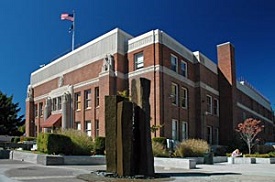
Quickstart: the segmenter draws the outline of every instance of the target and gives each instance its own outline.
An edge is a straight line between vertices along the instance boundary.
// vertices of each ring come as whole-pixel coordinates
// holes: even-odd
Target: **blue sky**
[[[235,47],[237,71],[237,77],[243,77],[269,99],[273,108],[275,108],[275,83],[274,79],[275,65],[275,1],[271,0],[224,0],[220,1],[214,0],[141,0],[137,1],[121,0],[15,0],[0,0],[0,32],[1,38],[0,63],[1,67],[0,76],[0,90],[6,94],[14,96],[14,102],[19,102],[23,115],[25,111],[25,104],[26,92],[32,71],[39,69],[39,65],[49,63],[71,49],[71,36],[68,32],[70,22],[60,20],[60,13],[76,11],[76,30],[75,45],[82,45],[107,32],[117,27],[134,36],[141,34],[154,29],[161,29],[192,51],[200,51],[216,63],[217,59],[216,45],[222,43],[230,41]]]

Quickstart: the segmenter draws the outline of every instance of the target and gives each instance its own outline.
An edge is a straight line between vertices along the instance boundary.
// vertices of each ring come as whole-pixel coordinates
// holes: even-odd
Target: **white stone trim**
[[[181,81],[182,82],[187,83],[189,86],[194,87],[195,87],[195,82],[194,82],[191,80],[177,73],[166,67],[160,66],[160,71],[162,71],[166,74],[176,79]]]
[[[83,82],[78,83],[74,85],[74,89],[77,89],[85,86],[94,84],[95,83],[99,82],[99,78],[98,77],[96,78],[92,78],[94,79],[87,80]]]
[[[124,42],[133,37],[119,29],[115,29],[95,39],[75,50],[57,59],[38,70],[31,73],[31,85],[36,86],[66,74],[74,70],[78,69],[96,61],[103,59],[107,54],[112,54],[119,53],[123,55],[126,53],[126,49]]]
[[[196,57],[197,61],[203,65],[216,74],[218,74],[218,69],[216,64],[200,52],[199,51],[195,51],[194,53],[193,51],[194,56]]]
[[[215,89],[203,82],[200,81],[195,83],[195,87],[200,87],[218,96],[219,96],[219,91]]]
[[[69,92],[70,92],[70,86],[69,85],[65,85],[67,86],[60,87],[53,90],[52,89],[48,96],[52,98],[58,97],[63,95],[64,93]]]
[[[167,34],[165,32],[161,31],[161,37],[159,37],[160,43],[161,43],[173,50],[182,56],[189,61],[193,63],[194,63],[193,59],[193,55],[192,51],[191,51],[177,41]]]
[[[146,33],[132,39],[128,40],[128,53],[141,48],[152,44],[154,43],[154,31],[149,31],[151,32]]]
[[[117,78],[123,79],[127,79],[129,77],[127,75],[129,74],[123,74],[122,72],[116,71],[115,70],[115,74]]]
[[[158,65],[156,65],[154,71],[154,66],[152,66],[145,68],[134,71],[129,73],[129,78],[138,76],[143,74],[146,73],[157,71],[162,72],[180,81],[181,82],[183,82],[194,88],[196,87],[200,87],[207,90],[208,91],[218,96],[219,96],[219,91],[216,90],[210,86],[202,82],[196,82],[196,83],[189,79],[181,75],[180,75],[173,71],[165,67]]]
[[[128,73],[128,76],[129,78],[133,77],[147,73],[152,72],[154,72],[154,66],[149,66],[151,67],[147,67],[136,70]]]
[[[254,111],[249,108],[238,102],[237,101],[237,106],[243,109],[244,110],[245,110],[253,114],[254,115],[255,115],[260,118],[264,120],[265,121],[269,122],[270,124],[274,125],[273,121],[272,121],[265,117]]]
[[[141,35],[129,40],[128,43],[128,53],[146,46],[150,45],[154,43],[160,43],[168,47],[172,50],[176,52],[182,56],[189,61],[193,63],[194,63],[193,59],[193,55],[192,51],[191,51],[181,44],[164,32],[157,29],[156,29]]]
[[[229,44],[233,45],[229,42],[224,42],[226,43],[222,43],[216,46],[218,47]]]
[[[49,94],[43,94],[45,95],[41,95],[39,96],[34,98],[34,101],[37,102],[37,101],[45,99],[49,97]]]

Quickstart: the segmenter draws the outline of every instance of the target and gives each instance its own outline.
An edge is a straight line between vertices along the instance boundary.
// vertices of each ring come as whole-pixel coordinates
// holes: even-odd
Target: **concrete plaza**
[[[197,165],[195,169],[185,169],[173,168],[155,167],[155,171],[166,178],[159,178],[148,181],[187,181],[202,182],[209,181],[244,182],[257,182],[255,181],[275,182],[275,164],[239,164],[217,163],[213,165]],[[91,181],[98,181],[92,178],[91,171],[102,170],[106,169],[106,165],[75,165],[47,166],[29,163],[23,161],[7,160],[2,159],[0,162],[0,182],[15,182],[19,181],[34,182],[44,182],[48,181],[55,182],[79,182],[84,181],[76,177],[80,175]],[[110,178],[101,180],[100,181],[111,181]],[[133,180],[136,181],[146,181],[148,180]],[[134,181],[132,180],[122,180],[125,181]]]

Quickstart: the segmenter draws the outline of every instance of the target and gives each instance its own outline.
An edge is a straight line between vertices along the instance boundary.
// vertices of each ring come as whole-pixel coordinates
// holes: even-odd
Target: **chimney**
[[[236,80],[235,61],[235,51],[233,45],[229,42],[228,42],[218,45],[217,45],[218,63],[218,67],[221,72],[227,80],[228,82],[231,86],[235,86],[236,84]]]
[[[218,65],[219,71],[218,75],[219,81],[219,97],[220,103],[219,107],[220,111],[220,118],[219,116],[220,122],[220,144],[225,145],[232,140],[234,133],[234,128],[236,124],[237,117],[236,104],[236,76],[235,59],[234,48],[232,44],[228,42],[228,43],[221,44],[217,46]]]

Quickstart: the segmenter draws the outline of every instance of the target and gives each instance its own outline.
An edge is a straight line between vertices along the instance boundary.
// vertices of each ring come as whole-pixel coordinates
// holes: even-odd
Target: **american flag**
[[[73,14],[63,13],[61,15],[61,20],[65,20],[74,21],[74,18]]]

